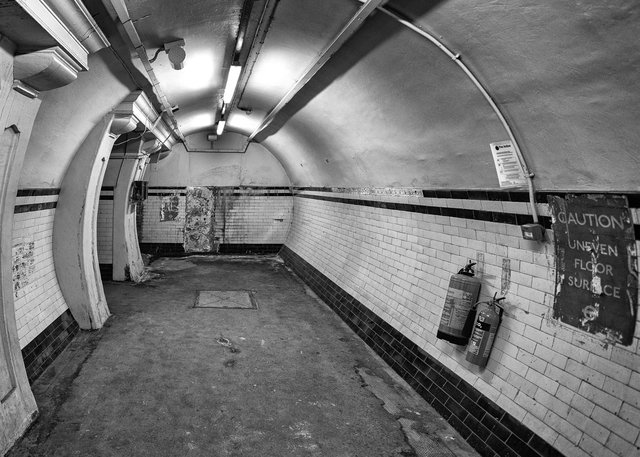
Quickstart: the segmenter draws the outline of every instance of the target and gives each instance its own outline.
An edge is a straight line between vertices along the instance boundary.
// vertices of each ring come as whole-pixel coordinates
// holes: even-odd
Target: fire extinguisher
[[[474,277],[475,273],[473,269],[474,263],[470,262],[462,269],[458,273],[451,276],[439,327],[437,333],[437,338],[446,340],[455,344],[462,345],[467,344],[472,330],[473,316],[471,316],[471,311],[473,306],[477,301],[480,290],[481,283],[479,279]]]
[[[479,303],[471,340],[467,348],[466,356],[466,360],[481,367],[486,367],[497,331],[502,319],[503,309],[498,303],[506,297],[496,298],[497,292],[490,302]]]

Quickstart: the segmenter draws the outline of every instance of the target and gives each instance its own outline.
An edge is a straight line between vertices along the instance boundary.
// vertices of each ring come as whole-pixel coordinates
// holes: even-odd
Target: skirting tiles
[[[357,334],[426,400],[484,457],[563,457],[559,452],[508,413],[434,358],[349,294],[285,245],[279,254],[288,266]]]

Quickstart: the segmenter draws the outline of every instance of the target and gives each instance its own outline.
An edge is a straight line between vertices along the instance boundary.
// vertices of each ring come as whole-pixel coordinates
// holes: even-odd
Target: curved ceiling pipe
[[[463,62],[459,53],[454,53],[435,37],[417,25],[385,6],[379,6],[377,9],[411,30],[417,33],[431,42],[441,50],[459,66],[478,89],[491,107],[503,126],[513,145],[524,172],[527,179],[528,189],[533,220],[538,223],[538,216],[535,198],[535,192],[533,184],[533,179],[535,175],[529,168],[513,132],[501,111],[489,93],[471,70]],[[365,0],[358,0],[363,4]]]

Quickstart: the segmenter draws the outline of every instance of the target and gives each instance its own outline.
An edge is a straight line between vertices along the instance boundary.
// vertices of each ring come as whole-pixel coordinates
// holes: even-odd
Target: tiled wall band
[[[534,439],[569,455],[622,455],[626,452],[635,452],[640,443],[639,428],[634,419],[640,414],[640,406],[633,398],[640,398],[640,357],[638,353],[638,324],[633,345],[629,347],[608,345],[596,337],[551,320],[555,277],[553,237],[549,230],[546,244],[523,240],[519,226],[513,223],[424,212],[420,206],[520,215],[528,215],[527,201],[479,200],[450,193],[431,196],[362,195],[357,192],[331,192],[315,190],[299,190],[295,203],[295,216],[287,247],[337,287],[329,300],[346,293],[397,332],[403,339],[418,347],[455,375],[453,379],[473,386],[485,399],[531,432],[533,436],[510,438],[512,442],[474,435],[479,449],[487,448],[500,456],[504,445],[516,453],[520,440],[529,446]],[[489,365],[482,376],[464,361],[464,352],[435,337],[449,276],[469,259],[477,259],[480,252],[484,297],[499,289],[503,259],[509,259],[512,270],[511,285],[507,294],[510,310],[500,329]],[[473,425],[469,403],[449,420]],[[628,196],[635,225],[640,222],[640,212],[635,194]],[[548,208],[543,203],[539,207],[542,217],[549,217]]]
[[[13,237],[13,273],[15,312],[19,342],[22,349],[29,380],[33,381],[68,343],[71,333],[76,333],[65,301],[58,284],[53,258],[53,222],[59,189],[20,189],[17,195],[14,218]]]

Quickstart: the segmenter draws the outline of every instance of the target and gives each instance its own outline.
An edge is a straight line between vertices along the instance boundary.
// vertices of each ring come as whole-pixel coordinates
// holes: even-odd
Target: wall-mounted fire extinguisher
[[[471,262],[457,273],[451,276],[439,327],[437,333],[437,338],[446,340],[455,344],[464,345],[468,342],[472,330],[473,316],[470,314],[474,304],[477,302],[481,283],[479,279],[474,277],[475,272],[472,267],[476,264]]]
[[[502,319],[503,309],[498,303],[506,297],[496,298],[497,292],[491,301],[478,304],[475,322],[473,329],[473,333],[466,352],[466,360],[483,368],[487,364],[497,331]]]

